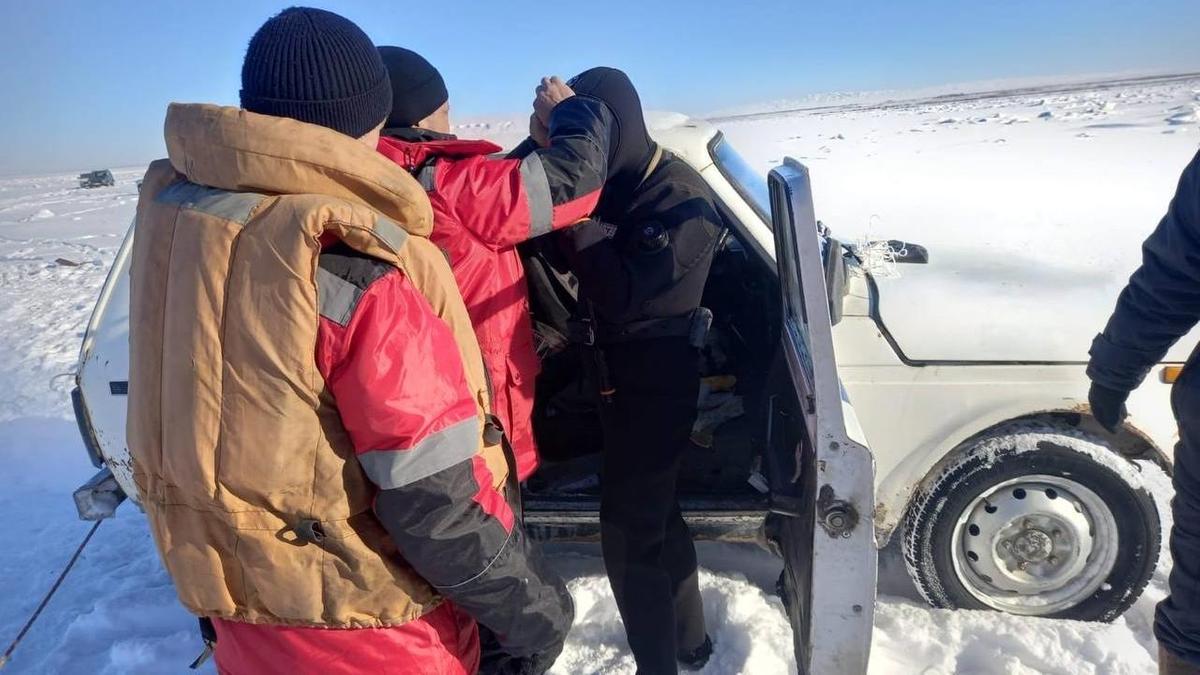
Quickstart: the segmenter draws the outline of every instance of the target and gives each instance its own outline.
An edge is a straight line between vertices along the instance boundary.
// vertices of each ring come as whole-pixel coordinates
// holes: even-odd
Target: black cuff
[[[519,525],[514,530],[507,546],[483,574],[453,588],[437,588],[441,592],[492,632],[504,653],[518,657],[530,657],[560,649],[574,619],[573,601],[563,582],[547,568]]]
[[[1103,334],[1098,334],[1093,340],[1089,353],[1091,358],[1087,367],[1087,376],[1094,382],[1111,390],[1130,393],[1140,385],[1154,364],[1158,362],[1160,355],[1140,350],[1123,347],[1114,344]]]

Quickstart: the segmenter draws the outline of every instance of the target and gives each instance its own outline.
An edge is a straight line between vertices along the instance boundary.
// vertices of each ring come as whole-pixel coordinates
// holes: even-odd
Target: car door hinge
[[[820,487],[817,505],[818,522],[829,536],[835,538],[850,538],[859,521],[858,511],[852,503],[837,498],[831,485],[824,485]]]

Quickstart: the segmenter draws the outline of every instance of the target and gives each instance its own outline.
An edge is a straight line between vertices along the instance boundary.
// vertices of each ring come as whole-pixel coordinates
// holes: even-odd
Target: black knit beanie
[[[242,68],[241,105],[248,111],[293,119],[327,127],[357,139],[380,124],[390,113],[392,91],[386,70],[373,43],[357,25],[335,13],[313,8],[293,7],[284,10],[264,23],[251,39]]]
[[[414,126],[441,107],[448,99],[448,93],[441,73],[424,58],[411,50],[392,46],[381,46],[379,50],[390,78],[392,90],[392,110],[385,126],[389,128]]]

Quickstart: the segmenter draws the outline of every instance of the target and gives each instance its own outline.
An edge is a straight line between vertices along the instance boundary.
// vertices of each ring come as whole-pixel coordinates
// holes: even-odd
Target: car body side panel
[[[83,341],[77,378],[93,433],[104,455],[105,462],[126,494],[136,502],[140,502],[133,479],[132,464],[126,442],[127,395],[129,364],[128,322],[129,318],[129,261],[134,229],[131,225],[102,289]]]
[[[902,521],[911,495],[941,461],[965,441],[978,433],[1008,421],[1041,413],[1087,411],[1087,392],[1090,384],[1083,364],[1009,364],[963,363],[936,365],[905,362],[882,332],[871,311],[871,288],[860,269],[852,272],[842,322],[833,328],[841,375],[858,412],[877,461],[876,530],[882,543]],[[1170,385],[1162,383],[1157,367],[1130,399],[1127,426],[1169,460],[1178,434],[1170,408]],[[900,274],[913,266],[901,266]]]
[[[873,320],[866,317],[846,317],[834,330],[840,373],[857,410],[877,462],[876,525],[878,537],[884,542],[903,518],[910,497],[942,459],[970,437],[1007,421],[1040,413],[1061,412],[1086,412],[1088,382],[1082,365],[944,365],[912,366],[903,363],[883,340]],[[1129,424],[1169,459],[1176,434],[1169,406],[1170,387],[1151,377],[1131,398]]]
[[[1072,278],[1070,269],[1047,270],[1031,262],[1008,262],[981,249],[975,257],[952,251],[941,251],[934,247],[929,265],[901,265],[899,277],[878,279],[878,304],[880,315],[904,353],[914,359],[1063,362],[1086,362],[1092,339],[1106,324],[1121,286]],[[1200,339],[1200,328],[1190,332],[1170,349],[1163,360],[1182,364]],[[1006,293],[995,275],[1013,275],[1020,283]],[[987,321],[987,331],[976,330],[980,321]]]

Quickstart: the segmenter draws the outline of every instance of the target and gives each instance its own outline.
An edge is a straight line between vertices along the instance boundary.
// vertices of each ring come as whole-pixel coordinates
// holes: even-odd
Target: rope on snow
[[[36,609],[24,625],[16,637],[0,658],[0,670],[5,667],[14,651],[26,635],[54,595],[60,587],[68,573],[70,572],[103,520],[98,520],[90,529],[52,586]]]

